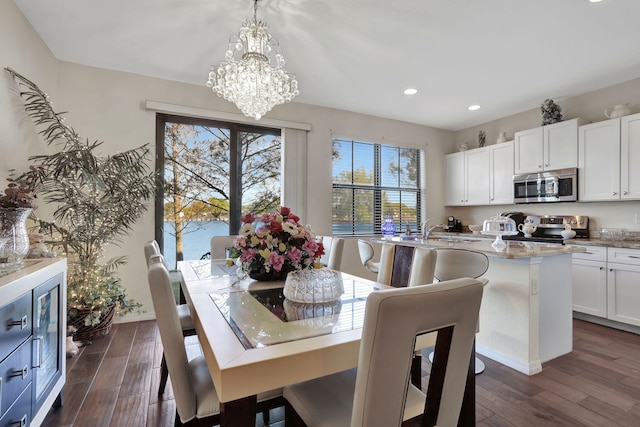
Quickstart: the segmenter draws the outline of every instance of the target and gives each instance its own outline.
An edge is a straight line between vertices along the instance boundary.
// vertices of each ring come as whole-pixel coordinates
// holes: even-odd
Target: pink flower
[[[270,256],[269,257],[269,264],[273,267],[275,271],[281,271],[282,267],[284,264],[285,258],[275,252],[271,252]]]
[[[257,254],[257,250],[253,248],[247,248],[242,252],[241,257],[242,262],[249,262],[253,260]]]
[[[303,254],[299,249],[295,247],[291,247],[287,253],[287,257],[291,260],[293,264],[298,264],[302,258]]]
[[[300,218],[296,215],[292,213],[289,213],[288,218],[289,219],[297,223],[298,222]]]
[[[315,240],[311,239],[308,240],[307,239],[303,245],[302,244],[302,249],[308,253],[310,257],[315,257],[316,252],[318,251],[319,245]]]
[[[287,216],[291,213],[290,208],[282,206],[280,212],[281,215],[283,216]]]

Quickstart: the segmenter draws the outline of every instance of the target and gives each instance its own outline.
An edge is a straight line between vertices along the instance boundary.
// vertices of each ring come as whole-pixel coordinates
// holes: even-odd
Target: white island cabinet
[[[572,254],[586,250],[582,247],[569,245],[528,243],[513,241],[504,241],[508,245],[504,251],[497,251],[491,247],[491,240],[463,237],[459,240],[451,237],[451,241],[429,240],[404,241],[394,238],[391,243],[410,246],[421,246],[435,249],[449,247],[484,252],[489,258],[489,268],[483,277],[489,280],[484,288],[479,321],[479,331],[476,336],[476,349],[478,353],[528,375],[536,374],[542,370],[543,363],[572,351]]]
[[[51,407],[62,405],[62,390],[65,382],[66,300],[66,258],[28,260],[23,268],[15,272],[0,276],[0,321],[3,327],[0,343],[0,426],[40,426]]]

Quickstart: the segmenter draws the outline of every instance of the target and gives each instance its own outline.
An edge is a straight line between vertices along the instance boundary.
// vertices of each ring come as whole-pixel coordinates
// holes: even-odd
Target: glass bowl
[[[470,225],[468,226],[469,230],[473,232],[473,234],[480,234],[483,228],[483,225],[477,225],[473,224],[475,225]]]
[[[603,240],[612,241],[618,241],[625,240],[629,234],[627,228],[600,228],[599,230],[600,234],[600,238]]]
[[[320,303],[337,300],[344,292],[343,284],[340,273],[325,268],[290,272],[287,276],[283,292],[286,299],[300,303]]]

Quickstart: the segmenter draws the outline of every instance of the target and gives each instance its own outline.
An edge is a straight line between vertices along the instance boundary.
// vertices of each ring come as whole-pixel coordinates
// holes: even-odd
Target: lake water
[[[195,228],[183,235],[183,251],[185,260],[200,259],[206,253],[210,251],[210,243],[211,237],[229,235],[228,224],[221,221],[210,221],[212,222],[195,223],[190,225],[197,225],[201,227],[195,230]],[[164,236],[164,248],[163,252],[166,260],[170,268],[175,268],[176,264],[175,241],[175,237],[165,231]],[[165,223],[165,230],[173,230],[171,223]]]

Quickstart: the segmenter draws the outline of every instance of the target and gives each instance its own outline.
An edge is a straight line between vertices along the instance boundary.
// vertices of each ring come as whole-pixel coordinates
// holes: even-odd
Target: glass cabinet
[[[65,333],[62,329],[63,322],[61,308],[61,291],[63,280],[62,274],[58,274],[34,289],[33,296],[33,349],[32,354],[33,392],[34,412],[38,410],[47,396],[62,374],[62,349],[60,337]]]

